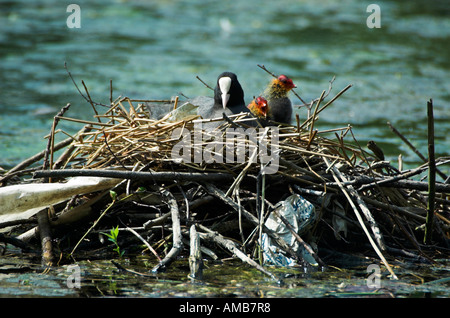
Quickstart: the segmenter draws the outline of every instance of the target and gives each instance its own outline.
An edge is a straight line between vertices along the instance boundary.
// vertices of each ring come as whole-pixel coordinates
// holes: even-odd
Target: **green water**
[[[205,259],[205,267],[203,271],[203,279],[194,281],[188,278],[189,270],[188,259],[183,257],[174,262],[166,271],[158,274],[151,274],[151,267],[157,264],[153,257],[143,256],[113,260],[124,268],[137,272],[138,274],[121,271],[109,260],[101,260],[81,261],[52,268],[44,274],[42,268],[25,256],[0,259],[0,297],[133,297],[168,298],[295,298],[410,298],[450,298],[450,288],[448,260],[435,265],[421,265],[391,264],[402,266],[394,268],[399,280],[391,280],[387,271],[381,266],[378,285],[373,281],[367,268],[370,263],[379,264],[377,260],[360,258],[360,265],[349,268],[330,267],[323,271],[307,271],[297,268],[283,268],[267,267],[279,280],[275,281],[237,259],[226,259],[222,262]],[[78,272],[74,271],[74,263],[78,267]],[[80,285],[75,285],[78,276]]]
[[[437,156],[448,155],[450,146],[449,122],[450,112],[450,4],[446,1],[377,1],[381,11],[381,28],[368,28],[366,21],[370,14],[366,10],[370,3],[353,0],[337,1],[296,1],[292,0],[268,1],[185,1],[165,0],[143,1],[76,1],[81,9],[81,28],[68,28],[66,22],[70,14],[66,12],[68,3],[56,1],[0,1],[0,165],[7,168],[45,148],[47,142],[42,138],[49,132],[53,116],[68,103],[72,105],[66,116],[91,120],[93,114],[91,106],[81,98],[64,69],[65,61],[82,91],[81,79],[85,81],[93,100],[105,103],[109,102],[109,81],[113,79],[114,97],[121,95],[136,98],[166,98],[182,93],[188,96],[205,95],[212,93],[196,79],[196,74],[212,86],[218,74],[224,70],[236,71],[246,93],[246,102],[262,91],[271,77],[256,66],[264,63],[272,72],[288,74],[298,86],[297,92],[307,103],[327,88],[331,77],[336,76],[330,97],[350,83],[354,86],[328,110],[321,113],[317,128],[339,127],[351,124],[358,139],[363,145],[370,139],[377,141],[392,161],[402,154],[406,164],[416,165],[418,158],[385,124],[390,120],[422,153],[427,154],[426,129],[426,103],[431,97],[435,105]],[[68,132],[77,131],[82,127],[62,121],[58,127]],[[306,109],[297,109],[301,118],[306,117]],[[292,94],[295,105],[302,103]]]

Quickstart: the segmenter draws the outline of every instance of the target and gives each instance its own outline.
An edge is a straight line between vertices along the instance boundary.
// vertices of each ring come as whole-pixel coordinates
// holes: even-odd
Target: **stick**
[[[259,67],[275,78],[277,78],[277,76],[273,73],[268,70],[264,65],[261,65],[257,64],[258,68]],[[292,89],[293,94],[302,102],[305,104],[307,103]]]
[[[339,173],[338,169],[334,166],[331,166],[326,158],[324,156],[324,160],[327,166],[331,167],[331,172],[332,170],[333,177],[336,181],[341,189],[341,190],[345,196],[352,207],[355,214],[359,222],[369,241],[372,246],[377,254],[385,265],[388,270],[391,274],[393,279],[398,279],[397,277],[386,260],[376,244],[373,240],[365,225],[363,220],[350,196],[346,190],[346,189],[342,184],[338,177]]]
[[[322,268],[326,268],[326,265],[319,257],[315,252],[298,234],[289,222],[290,221],[286,220],[276,209],[272,211],[272,212],[276,214],[276,215],[286,226],[293,235],[298,242],[306,249]]]
[[[98,223],[103,217],[110,209],[115,203],[116,201],[116,196],[112,196],[113,199],[112,202],[101,214],[94,222],[92,225],[85,233],[80,239],[72,250],[70,254],[70,256],[72,256],[79,245],[84,239]]]
[[[90,103],[94,112],[97,117],[98,122],[101,122],[101,119],[97,116],[99,115],[94,105],[94,104],[93,100],[92,100],[86,85],[85,84],[83,80],[81,81],[87,95],[89,103]]]
[[[427,163],[428,159],[416,148],[411,144],[408,139],[401,134],[390,122],[387,122],[387,123],[391,130],[392,131],[403,141],[404,141],[407,146],[425,163]],[[438,169],[436,167],[436,172],[445,180],[447,179],[447,175]],[[433,102],[430,99],[431,103]]]
[[[171,249],[164,259],[157,264],[152,270],[153,273],[159,272],[160,270],[164,269],[171,263],[175,260],[178,254],[179,254],[183,247],[181,232],[180,219],[178,207],[175,197],[167,190],[162,187],[161,186],[160,191],[167,201],[168,206],[169,205],[171,213],[172,222],[173,244]]]
[[[106,190],[85,202],[72,208],[65,210],[59,215],[57,219],[51,222],[52,228],[56,228],[60,226],[69,225],[73,225],[90,216],[94,213],[93,205],[97,203],[110,193],[110,191]]]
[[[113,88],[112,79],[110,79],[110,104],[114,103],[113,102]]]
[[[434,137],[434,127],[433,104],[431,99],[427,104],[428,128],[428,151],[429,157],[428,182],[428,196],[427,211],[425,231],[424,242],[426,245],[431,243],[433,224],[433,219],[435,207],[435,197],[436,167],[435,160]]]
[[[420,222],[425,222],[425,217],[422,216],[417,214],[410,211],[405,207],[401,207],[394,205],[386,203],[370,198],[366,197],[362,197],[362,198],[366,203],[375,207],[378,207],[382,209],[388,210],[392,209],[392,211],[402,214],[410,219],[414,219]]]
[[[29,166],[43,158],[45,156],[46,150],[44,150],[40,152],[25,160],[18,164],[7,172],[1,179],[0,177],[0,185],[9,178],[14,175],[14,173],[24,169]],[[72,138],[67,138],[54,146],[54,150],[56,151],[69,145],[73,140]]]
[[[310,110],[312,106],[319,98],[316,98],[311,101],[311,102],[307,104],[305,103],[302,105],[297,105],[295,106],[299,108],[302,107],[307,107],[308,111],[307,117],[311,116],[310,115]],[[329,82],[329,86],[327,91],[323,97],[324,100],[327,96],[328,96],[332,89],[333,83],[335,81],[336,77],[335,74]]]
[[[377,224],[370,211],[366,205],[363,200],[359,195],[357,191],[350,184],[347,188],[352,196],[355,198],[363,213],[370,226],[376,240],[381,250],[385,251],[385,246],[382,237],[381,232],[379,229]],[[341,179],[344,182],[348,181],[344,175],[340,173],[340,172],[337,168],[336,170],[338,175]]]
[[[79,169],[65,169],[63,170],[55,170],[37,171],[33,174],[35,178],[48,177],[60,177],[91,176],[110,178],[128,179],[137,180],[172,181],[174,180],[185,181],[208,181],[212,182],[217,181],[229,181],[233,180],[233,175],[226,173],[210,173],[178,172],[138,172],[134,171],[112,170]]]
[[[55,129],[59,121],[63,116],[66,111],[70,108],[71,104],[69,102],[67,105],[63,107],[60,111],[54,118],[51,130],[50,135],[45,153],[44,161],[43,166],[43,170],[45,170],[49,167],[51,168],[53,165],[54,142]],[[50,155],[50,163],[48,158]]]
[[[74,122],[87,124],[90,125],[97,125],[109,127],[114,126],[113,124],[112,124],[97,122],[90,121],[79,119],[67,117],[59,117],[57,116],[56,118]]]
[[[405,179],[421,173],[427,168],[425,167],[418,167],[418,168],[408,171],[393,177],[380,180],[375,180],[371,181],[364,185],[359,188],[358,191],[361,191],[366,190],[373,187],[380,186],[386,186],[390,183],[391,183]]]
[[[200,246],[200,239],[196,229],[195,225],[192,225],[190,229],[190,254],[189,259],[190,273],[189,278],[194,279],[202,279],[203,275],[203,264],[201,251]]]
[[[36,224],[36,220],[30,219],[19,219],[21,220],[16,220],[1,222],[0,225],[0,229],[2,228],[14,226],[25,224]]]
[[[230,187],[225,195],[225,196],[229,196],[237,186],[238,188],[247,171],[255,161],[256,157],[258,153],[258,147],[255,147],[255,148],[251,156],[248,161],[247,165],[242,170],[238,176]],[[260,140],[262,141],[264,137],[267,133],[268,131],[269,130],[265,129],[263,135],[262,135]],[[257,146],[261,145],[261,144],[257,139],[255,142],[254,140],[255,146]]]
[[[402,188],[410,190],[427,191],[428,191],[428,183],[426,182],[410,180],[399,180],[397,181],[391,182],[384,184],[383,183],[383,187],[387,187]],[[435,183],[435,192],[438,193],[449,193],[450,191],[450,184],[439,183]],[[363,188],[366,189],[366,187]],[[359,188],[358,191],[360,190]]]
[[[272,76],[272,77],[277,78],[277,75],[276,75],[268,70],[264,65],[261,65],[257,64],[257,66],[261,68],[261,69],[265,71]]]
[[[15,237],[12,237],[6,236],[2,233],[0,233],[0,242],[6,243],[17,247],[22,249],[23,251],[28,252],[35,252],[32,247],[25,242]]]
[[[154,279],[158,279],[157,276],[150,274],[141,273],[130,269],[125,268],[125,267],[118,263],[113,260],[111,260],[111,263],[116,266],[119,270],[127,272],[138,276],[154,278]]]
[[[353,86],[350,84],[349,84],[335,96],[323,106],[319,109],[317,110],[316,115],[317,115],[325,109],[330,105],[346,91]],[[313,120],[313,116],[311,116],[300,126],[300,130],[301,129],[306,125],[312,120]]]
[[[39,228],[42,252],[42,260],[41,258],[42,265],[47,267],[52,266],[53,262],[53,251],[51,237],[51,231],[48,218],[48,214],[47,209],[45,209],[37,213],[37,217]]]
[[[211,87],[207,84],[201,79],[200,78],[197,74],[196,78],[201,82],[208,88],[214,91],[214,88]]]
[[[310,131],[309,135],[310,141],[309,143],[311,143],[313,132],[314,125],[316,118],[318,109],[324,97],[325,91],[322,91],[322,93],[317,102],[312,118],[312,122],[310,126]]]
[[[278,282],[279,280],[275,275],[268,271],[263,267],[249,257],[240,250],[233,241],[225,238],[221,235],[219,233],[215,232],[200,224],[199,223],[198,227],[206,232],[205,239],[212,240],[220,245],[224,247],[239,258],[244,262],[254,267],[274,280]]]
[[[174,110],[177,109],[178,106],[179,96],[176,96],[175,99],[173,108]]]
[[[235,202],[225,195],[222,191],[212,184],[208,183],[209,184],[205,184],[206,189],[210,192],[210,194],[220,199],[230,206],[236,211],[240,210],[243,216],[250,221],[254,226],[260,226],[258,218],[257,218],[249,212],[243,207]],[[282,249],[292,257],[296,259],[299,263],[301,260],[299,257],[287,244],[278,234],[269,229],[263,224],[263,231],[273,238],[280,247]]]
[[[402,135],[390,122],[387,122],[387,124],[390,128],[401,140],[405,142],[405,143],[413,152],[417,154],[419,158],[421,158],[423,162],[427,162],[428,160],[412,145],[407,138]]]
[[[90,101],[87,97],[82,94],[72,75],[68,69],[67,64],[67,62],[64,62],[64,67],[70,78],[80,95],[88,102],[91,103],[91,102],[95,104],[95,105],[99,105],[107,107],[109,107],[110,106],[106,105],[92,101],[92,100]]]
[[[257,180],[262,182],[257,182],[257,194],[256,201],[257,209],[256,207],[257,212],[259,215],[259,235],[258,240],[260,247],[262,246],[262,231],[264,223],[264,212],[265,190],[265,174],[261,172],[258,176]],[[260,252],[259,258],[262,266],[263,259],[262,254],[262,248],[259,248],[259,254]],[[261,169],[262,171],[262,166]]]
[[[149,229],[152,227],[163,224],[168,218],[169,217],[171,213],[169,212],[167,213],[154,219],[152,219],[148,221],[143,224],[144,229]]]
[[[124,226],[125,226],[126,230],[132,233],[133,234],[146,245],[149,250],[155,255],[159,262],[160,261],[161,263],[161,259],[157,253],[149,243],[140,235],[134,230],[133,229],[129,227],[121,221]]]
[[[57,169],[68,159],[75,149],[75,145],[71,144],[63,153],[54,163],[52,169]],[[87,125],[82,129],[74,136],[67,139],[68,140],[77,141],[77,136],[80,136],[85,133],[90,131],[92,127],[88,125]],[[54,151],[56,151],[59,149],[58,146],[59,144],[54,147]]]

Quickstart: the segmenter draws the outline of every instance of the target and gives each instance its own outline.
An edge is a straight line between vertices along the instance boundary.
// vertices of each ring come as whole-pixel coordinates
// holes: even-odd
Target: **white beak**
[[[231,87],[231,78],[229,77],[223,77],[219,79],[219,87],[222,94],[221,93],[222,99],[222,104],[224,109],[225,109],[230,97],[229,91]]]

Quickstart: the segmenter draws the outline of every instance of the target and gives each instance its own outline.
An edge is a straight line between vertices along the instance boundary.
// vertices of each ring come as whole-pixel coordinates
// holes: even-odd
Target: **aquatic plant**
[[[114,227],[111,229],[109,235],[108,233],[100,232],[109,238],[108,239],[108,240],[114,243],[116,247],[113,250],[117,252],[120,258],[121,257],[122,257],[124,253],[123,249],[121,252],[118,242],[119,229],[117,225],[114,229]]]

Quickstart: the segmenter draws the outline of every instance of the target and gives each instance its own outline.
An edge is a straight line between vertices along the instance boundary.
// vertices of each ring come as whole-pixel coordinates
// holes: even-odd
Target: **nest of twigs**
[[[118,226],[123,230],[121,248],[131,253],[144,241],[146,251],[150,251],[159,259],[154,271],[168,265],[183,250],[183,242],[191,241],[191,256],[195,255],[194,249],[195,235],[189,238],[189,229],[202,239],[200,245],[209,247],[214,259],[222,250],[215,253],[213,247],[220,243],[231,253],[271,275],[267,270],[257,264],[258,229],[266,230],[262,224],[277,204],[291,194],[298,193],[314,205],[319,217],[306,237],[298,237],[299,242],[309,249],[320,265],[326,266],[330,262],[322,250],[338,250],[345,252],[363,251],[379,258],[395,278],[386,257],[399,255],[422,261],[432,261],[435,256],[447,254],[450,231],[448,200],[450,185],[443,183],[435,182],[433,198],[435,204],[432,225],[432,246],[423,244],[430,196],[429,184],[412,178],[428,172],[429,164],[411,170],[400,171],[383,158],[379,151],[376,155],[358,143],[350,126],[322,131],[316,128],[318,116],[350,87],[349,85],[326,103],[326,92],[309,104],[308,118],[302,121],[297,117],[296,125],[278,125],[271,128],[255,128],[255,139],[243,134],[226,137],[227,128],[249,132],[248,117],[238,115],[215,119],[222,124],[214,130],[197,130],[198,125],[210,121],[191,115],[177,121],[168,115],[161,118],[152,118],[153,109],[169,104],[172,109],[184,106],[182,101],[147,101],[120,98],[112,102],[104,114],[99,114],[95,103],[89,99],[95,110],[94,120],[88,122],[65,117],[63,111],[54,119],[79,121],[83,128],[63,144],[63,154],[54,161],[54,125],[43,165],[38,168],[35,177],[56,182],[72,176],[98,176],[116,178],[124,181],[110,189],[114,194],[113,200],[105,190],[79,196],[52,208],[56,218],[63,220],[65,215],[78,208],[89,207],[89,213],[72,214],[66,221],[49,220],[53,236],[65,234],[58,247],[74,256],[88,255],[91,247],[98,256],[98,247],[110,253],[112,249],[99,242],[91,246],[83,241],[87,236]],[[264,163],[257,159],[260,150],[266,150],[277,158],[276,170],[265,174],[263,169],[274,162]],[[225,160],[226,147],[231,144],[245,146],[241,158],[235,152],[232,160]],[[173,150],[183,141],[188,141],[190,152],[185,158],[174,158]],[[210,162],[195,159],[195,153],[218,155]],[[22,165],[4,176],[3,183],[13,175],[27,172]],[[280,249],[301,262],[301,256],[295,255],[280,241]],[[172,244],[170,251],[164,250],[165,243]],[[212,141],[216,142],[213,152],[210,147]],[[445,157],[435,163],[446,163]],[[197,136],[184,134],[195,131]],[[277,240],[276,234],[267,232]],[[276,136],[272,130],[276,126]]]

